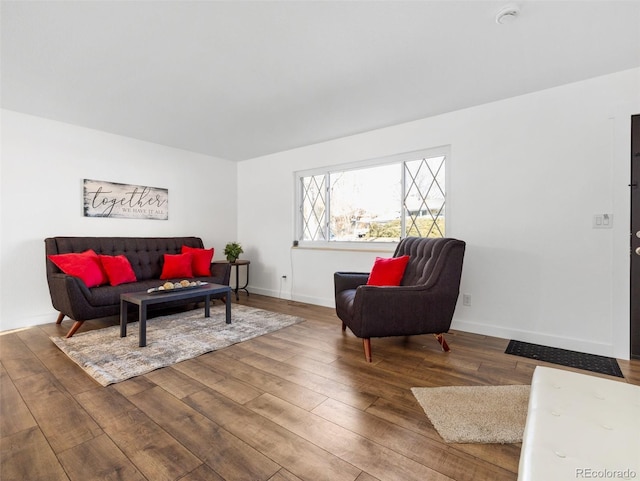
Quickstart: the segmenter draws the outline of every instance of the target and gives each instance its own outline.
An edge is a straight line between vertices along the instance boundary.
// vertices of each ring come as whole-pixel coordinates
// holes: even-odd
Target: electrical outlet
[[[593,216],[593,229],[609,229],[613,227],[613,214],[597,214]]]
[[[463,305],[466,306],[471,306],[471,295],[469,294],[463,294]]]

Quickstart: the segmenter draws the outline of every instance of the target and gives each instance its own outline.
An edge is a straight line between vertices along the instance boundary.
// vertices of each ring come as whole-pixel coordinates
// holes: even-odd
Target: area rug
[[[511,339],[504,353],[565,366],[617,377],[624,378],[623,374],[616,359],[608,357],[551,347],[523,342]]]
[[[530,385],[507,385],[505,386],[460,386],[425,388],[414,387],[411,390],[440,436],[448,443],[521,443],[527,415]]]
[[[71,359],[103,386],[118,382],[216,350],[272,332],[303,321],[302,318],[235,304],[232,307],[231,324],[225,324],[225,305],[212,306],[209,319],[204,317],[204,308],[147,320],[147,347],[139,347],[138,322],[129,323],[127,329],[127,337],[121,339],[119,325],[77,334],[68,339],[60,337],[51,337],[52,341]]]

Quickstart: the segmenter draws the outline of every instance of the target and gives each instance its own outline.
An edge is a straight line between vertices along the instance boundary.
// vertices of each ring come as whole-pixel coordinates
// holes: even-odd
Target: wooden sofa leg
[[[371,345],[370,338],[364,338],[363,340],[363,344],[365,357],[367,362],[372,362],[371,347]]]
[[[434,334],[434,336],[438,342],[441,346],[444,352],[448,352],[451,350],[450,349],[442,333],[438,334]]]
[[[346,331],[346,325],[343,321],[342,326],[342,331]]]
[[[76,321],[68,332],[66,336],[66,338],[68,338],[72,337],[75,333],[82,325],[84,321]]]
[[[59,325],[63,320],[65,316],[66,315],[61,312],[60,312],[55,323]]]

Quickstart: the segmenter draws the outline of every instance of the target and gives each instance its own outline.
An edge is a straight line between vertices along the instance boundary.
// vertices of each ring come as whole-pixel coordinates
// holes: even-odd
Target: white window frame
[[[295,184],[294,193],[295,197],[294,202],[294,245],[303,248],[312,248],[342,250],[393,251],[399,241],[386,241],[382,240],[374,242],[335,240],[303,240],[303,231],[302,200],[303,192],[301,179],[305,177],[323,175],[339,172],[393,164],[400,164],[410,161],[441,156],[445,155],[445,198],[446,220],[445,233],[446,237],[451,237],[451,206],[450,199],[451,165],[452,159],[450,145],[436,147],[383,157],[348,163],[338,164],[294,172],[294,180]],[[405,169],[401,168],[401,199],[405,198]],[[330,204],[329,185],[324,185],[327,190],[325,200],[328,209]],[[406,216],[402,215],[401,219],[403,232],[405,227]],[[330,212],[325,221],[329,221]]]

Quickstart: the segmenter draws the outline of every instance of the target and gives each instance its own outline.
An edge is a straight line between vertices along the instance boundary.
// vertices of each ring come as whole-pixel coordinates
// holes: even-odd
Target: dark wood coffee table
[[[137,305],[139,310],[139,347],[146,347],[146,334],[147,306],[157,304],[178,301],[182,300],[186,301],[198,298],[204,298],[205,302],[205,317],[210,317],[210,304],[211,296],[223,294],[224,299],[226,303],[226,323],[231,324],[231,287],[217,284],[207,284],[191,288],[181,288],[155,293],[149,293],[145,291],[121,294],[120,299],[120,337],[126,337],[127,333],[127,312],[129,304]]]

